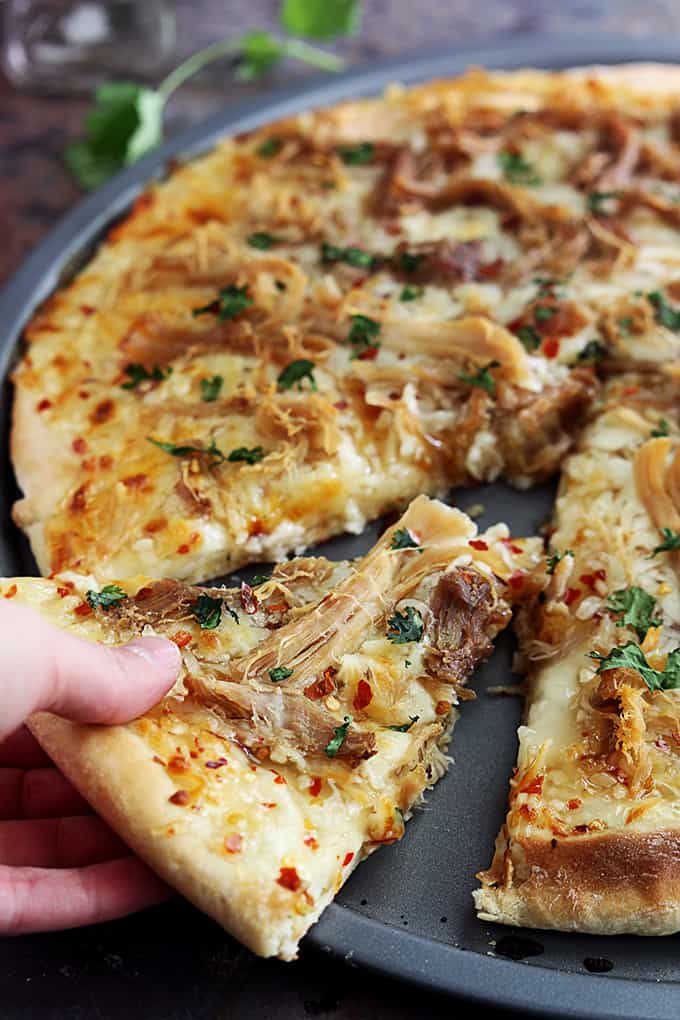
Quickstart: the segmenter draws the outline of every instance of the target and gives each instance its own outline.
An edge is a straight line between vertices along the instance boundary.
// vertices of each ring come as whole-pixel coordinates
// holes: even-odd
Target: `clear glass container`
[[[175,3],[171,0],[6,0],[2,5],[3,30],[2,62],[5,73],[14,86],[28,90],[60,94],[89,91],[100,81],[120,76],[152,81],[171,65],[175,50],[176,36]]]

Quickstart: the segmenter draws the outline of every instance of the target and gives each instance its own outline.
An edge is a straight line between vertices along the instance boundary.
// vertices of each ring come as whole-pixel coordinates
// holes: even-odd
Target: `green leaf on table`
[[[322,40],[330,40],[340,35],[353,34],[358,30],[361,18],[361,0],[284,0],[281,11],[281,25],[292,34]]]

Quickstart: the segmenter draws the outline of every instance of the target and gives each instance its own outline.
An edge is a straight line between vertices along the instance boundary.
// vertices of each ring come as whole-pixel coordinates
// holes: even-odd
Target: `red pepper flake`
[[[205,767],[211,769],[218,769],[222,767],[228,763],[226,758],[220,757],[219,759],[213,760],[209,760],[205,762]]]
[[[143,473],[138,473],[122,479],[124,486],[129,489],[138,489],[144,486],[147,480],[147,475]]]
[[[86,391],[80,391],[79,390],[78,395],[81,399],[89,399],[90,394]]]
[[[14,582],[8,589],[6,593],[4,594],[4,598],[9,599],[13,598],[17,593],[17,586]]]
[[[630,386],[623,388],[622,393],[625,396],[629,396],[637,394],[639,391],[639,386]]]
[[[270,604],[264,607],[266,612],[283,612],[287,611],[290,607],[287,602],[284,601],[282,602]]]
[[[293,892],[299,891],[302,883],[297,871],[294,867],[281,867],[278,878],[276,880],[279,885]]]
[[[37,403],[36,408],[37,412],[41,412],[51,407],[53,403],[49,399],[43,398]]]
[[[243,842],[243,838],[241,834],[233,833],[225,838],[224,845],[227,852],[232,853],[237,853],[241,851]]]
[[[354,852],[347,852],[344,858],[342,867],[346,867],[350,864],[354,857]]]
[[[78,437],[73,440],[72,446],[73,451],[77,454],[84,454],[87,449],[87,442],[83,437]]]
[[[179,806],[185,806],[189,803],[190,797],[188,791],[184,790],[178,790],[168,798],[169,802]]]
[[[87,602],[83,602],[75,607],[74,611],[77,616],[86,617],[92,614],[93,610]]]
[[[276,774],[274,779],[274,783],[281,785],[285,785],[287,781],[286,781],[285,777],[279,774]]]
[[[508,580],[508,585],[514,589],[521,589],[524,584],[526,572],[522,570],[515,570]]]
[[[488,550],[488,544],[484,541],[480,539],[473,540],[469,540],[469,546],[477,550],[481,550],[485,551]]]
[[[528,785],[524,786],[525,785],[520,786],[520,792],[539,795],[541,794],[544,781],[544,774],[537,774]]]
[[[83,315],[89,316],[95,313],[96,309],[92,306],[84,304],[79,307]]]
[[[258,600],[253,591],[252,587],[245,582],[242,582],[240,590],[240,598],[242,607],[246,614],[251,615],[257,611],[259,604]]]
[[[311,783],[309,787],[309,791],[312,796],[317,797],[321,791],[323,783],[322,778],[317,776],[313,778]]]
[[[181,544],[177,549],[177,553],[184,555],[188,554],[190,550],[189,544]]]
[[[450,702],[446,700],[441,700],[436,703],[435,708],[435,714],[440,715],[444,715],[448,713],[452,707]]]
[[[579,598],[581,594],[581,590],[577,588],[573,588],[569,587],[566,591],[563,598],[563,602],[568,606],[574,603]]]
[[[317,700],[334,692],[336,688],[334,677],[337,672],[335,667],[330,666],[323,672],[322,677],[304,689],[304,694],[311,700]]]
[[[318,849],[318,843],[315,837],[311,835],[305,836],[303,841],[305,845],[309,847],[310,849],[314,850]]]
[[[548,338],[543,341],[541,349],[545,357],[550,359],[554,358],[558,355],[560,348],[560,343],[558,339],[554,338]]]
[[[523,551],[523,549],[515,544],[511,538],[505,538],[500,541],[506,545],[509,550],[515,554],[521,554]]]
[[[276,802],[262,802],[262,806],[266,808],[271,809],[276,808],[277,806]]]
[[[536,812],[534,808],[526,804],[522,804],[519,809],[519,813],[528,820],[533,820],[536,816]]]
[[[62,599],[68,596],[72,593],[67,587],[63,586],[59,586],[57,589],[57,593]]]
[[[98,404],[90,414],[90,420],[93,425],[102,424],[108,421],[113,417],[115,409],[114,402],[110,399],[105,399]]]
[[[190,770],[190,765],[182,753],[175,755],[169,759],[168,766],[169,769],[174,772],[184,773]]]
[[[366,348],[357,355],[357,360],[368,361],[376,359],[379,352],[379,346],[371,346]]]
[[[567,803],[567,807],[571,810],[575,810],[582,806],[582,801],[578,798],[572,798]]]
[[[358,682],[356,694],[353,703],[354,710],[360,711],[364,709],[371,701],[373,697],[372,689],[369,683],[362,679]]]
[[[340,411],[348,408],[349,404],[347,400],[339,400],[333,404],[335,409]]]
[[[193,636],[189,631],[180,631],[170,637],[170,640],[176,644],[178,648],[182,648],[191,643]]]

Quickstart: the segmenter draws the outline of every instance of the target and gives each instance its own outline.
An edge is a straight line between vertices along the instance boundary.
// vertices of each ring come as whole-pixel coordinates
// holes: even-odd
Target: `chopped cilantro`
[[[535,350],[541,345],[541,338],[534,326],[530,325],[520,326],[517,332],[517,336],[520,341],[527,350]]]
[[[658,552],[680,550],[680,532],[675,532],[669,528],[665,527],[660,529],[663,541],[660,545],[656,546],[651,555],[652,556],[656,555]]]
[[[421,718],[417,715],[409,717],[409,722],[401,724],[395,725],[391,725],[386,728],[396,732],[406,732]]]
[[[355,314],[351,316],[352,325],[346,341],[352,345],[353,349],[351,359],[356,358],[366,350],[379,347],[380,343],[376,342],[376,338],[379,334],[382,326],[379,322],[361,314]]]
[[[422,638],[424,630],[423,620],[419,612],[411,606],[407,606],[404,612],[396,611],[393,616],[388,619],[388,627],[387,636],[389,641],[395,644],[403,644],[418,641]]]
[[[418,254],[406,251],[403,251],[399,253],[397,261],[398,268],[405,273],[413,273],[418,269],[424,257],[422,254]]]
[[[232,450],[226,459],[230,462],[244,462],[251,465],[257,463],[262,460],[265,454],[261,445],[253,448],[240,447]]]
[[[192,313],[194,317],[209,313],[217,315],[219,321],[235,318],[245,310],[253,305],[253,300],[248,294],[249,287],[247,284],[242,287],[230,285],[220,290],[217,298],[205,306],[193,309]]]
[[[524,186],[539,186],[543,180],[536,173],[533,168],[520,154],[508,151],[501,151],[497,156],[497,161],[506,180],[515,185]]]
[[[330,758],[334,758],[338,753],[346,738],[348,729],[353,720],[352,715],[345,715],[343,724],[334,729],[334,736],[324,748],[325,754]]]
[[[98,592],[91,590],[87,590],[86,597],[87,601],[92,609],[106,609],[117,605],[128,597],[124,590],[120,586],[113,584],[109,584],[104,587]]]
[[[424,551],[422,547],[413,537],[410,531],[406,528],[395,530],[392,537],[391,549],[395,550],[410,549],[416,549],[422,552]]]
[[[425,288],[411,285],[405,285],[400,294],[400,301],[405,302],[416,300],[421,298],[424,293],[424,289]]]
[[[348,165],[362,165],[371,162],[375,153],[375,148],[373,144],[369,142],[362,142],[353,147],[345,146],[337,148],[338,154],[344,163]]]
[[[546,563],[546,572],[549,576],[553,574],[557,565],[564,557],[568,555],[573,557],[574,555],[573,550],[567,549],[563,552],[556,551],[547,558]]]
[[[578,355],[577,360],[583,362],[598,362],[606,358],[608,354],[606,346],[596,339],[592,339],[587,342]]]
[[[666,419],[663,418],[658,421],[656,428],[652,429],[650,433],[651,437],[665,437],[669,436],[669,427],[668,423]]]
[[[271,574],[257,574],[253,576],[251,583],[252,586],[258,586],[267,582],[271,578]]]
[[[550,306],[542,305],[537,305],[534,309],[534,318],[536,322],[547,321],[557,314],[557,309]]]
[[[596,215],[606,216],[610,215],[610,210],[607,206],[607,202],[620,198],[620,193],[616,191],[606,192],[601,192],[595,191],[588,194],[587,199],[587,206],[588,210]]]
[[[209,457],[209,466],[212,467],[223,462],[226,458],[222,451],[216,445],[214,439],[211,440],[210,444],[207,448],[197,447],[190,445],[178,445],[167,442],[159,441],[147,436],[148,441],[170,455],[179,457],[188,456],[194,454],[199,456],[203,455]]]
[[[650,666],[640,646],[636,642],[632,641],[623,646],[616,646],[605,656],[595,652],[589,653],[589,657],[599,661],[598,674],[610,669],[627,668],[635,670],[642,678],[651,691],[675,689],[680,688],[680,648],[676,648],[668,654],[665,669],[661,671],[655,669]]]
[[[343,262],[355,268],[368,269],[376,268],[380,262],[379,258],[360,248],[352,246],[346,247],[339,247],[322,241],[321,248],[321,255],[322,261],[326,263]]]
[[[214,402],[219,396],[223,383],[223,377],[219,374],[208,378],[200,379],[201,399],[204,402]]]
[[[500,366],[500,362],[493,360],[483,367],[474,375],[467,375],[464,373],[459,373],[457,377],[460,381],[476,387],[484,389],[493,397],[495,391],[496,383],[489,370]]]
[[[269,669],[268,671],[270,679],[274,682],[280,682],[289,678],[294,672],[292,668],[282,666]]]
[[[133,390],[142,382],[146,381],[155,382],[160,382],[166,379],[171,375],[173,370],[170,365],[165,373],[156,363],[150,373],[143,364],[131,363],[124,368],[124,373],[130,377],[129,381],[121,384],[121,388],[128,390]]]
[[[653,619],[656,606],[656,599],[637,585],[626,589],[618,590],[610,594],[607,608],[614,613],[623,614],[617,622],[618,627],[632,626],[636,631],[641,642],[651,626],[657,626],[661,621]]]
[[[673,308],[665,299],[661,291],[647,293],[647,298],[654,308],[655,312],[655,318],[657,322],[670,330],[676,332],[680,332],[680,312]]]
[[[247,243],[252,247],[261,250],[267,250],[280,241],[279,239],[273,235],[265,232],[254,232],[247,237]]]
[[[212,597],[206,594],[201,594],[194,603],[189,606],[190,610],[202,629],[212,630],[217,628],[220,624],[223,604],[221,599]]]
[[[306,359],[300,359],[289,363],[281,372],[277,378],[277,384],[283,390],[290,390],[297,382],[298,386],[298,391],[302,389],[302,380],[308,377],[310,384],[310,390],[316,391],[317,387],[314,375],[315,363]]]
[[[278,154],[284,142],[279,138],[275,136],[270,136],[261,143],[256,150],[258,156],[265,158],[271,158]]]
[[[619,331],[622,336],[626,337],[630,336],[633,322],[633,318],[630,316],[618,320],[617,324]]]

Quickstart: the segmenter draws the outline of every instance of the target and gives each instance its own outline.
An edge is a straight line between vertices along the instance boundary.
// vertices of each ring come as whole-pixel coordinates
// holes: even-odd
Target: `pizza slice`
[[[361,561],[343,562],[304,558],[278,565],[269,579],[231,589],[193,587],[174,581],[116,583],[85,592],[91,581],[72,574],[58,578],[3,581],[3,596],[21,598],[57,623],[90,638],[115,643],[148,632],[170,636],[183,651],[184,667],[180,680],[163,702],[133,724],[111,727],[78,725],[44,713],[32,717],[30,727],[61,769],[107,821],[166,880],[258,954],[294,958],[298,942],[357,865],[369,852],[403,837],[405,823],[427,789],[445,773],[449,761],[446,751],[459,699],[474,696],[463,687],[474,666],[492,651],[494,636],[508,624],[512,604],[530,591],[530,576],[541,554],[538,540],[511,540],[503,524],[478,535],[475,524],[459,511],[420,496]]]
[[[529,673],[526,721],[519,731],[519,761],[510,785],[509,808],[490,869],[479,876],[482,886],[474,895],[480,918],[509,924],[600,933],[666,934],[680,929],[680,818],[677,811],[680,782],[680,413],[676,390],[663,379],[623,377],[607,385],[603,409],[582,436],[577,450],[565,463],[541,593],[519,617],[520,645]]]

